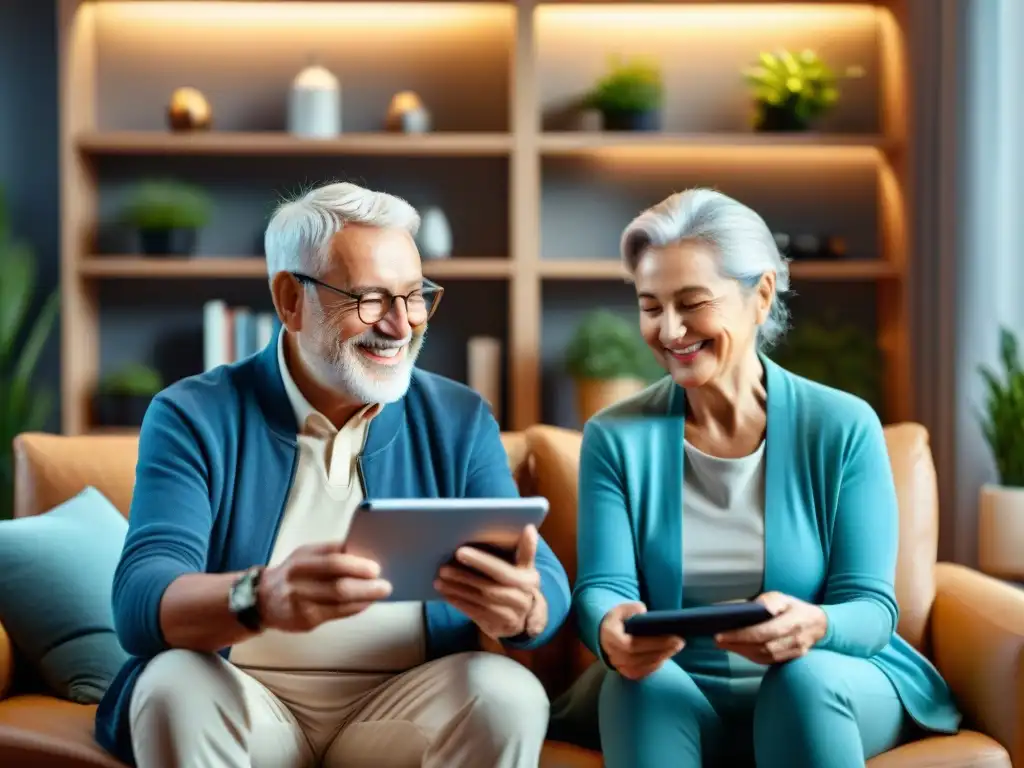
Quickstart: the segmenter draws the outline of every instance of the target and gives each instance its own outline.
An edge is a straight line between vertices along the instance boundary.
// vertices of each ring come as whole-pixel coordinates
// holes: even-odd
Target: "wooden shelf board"
[[[509,154],[512,144],[511,135],[504,133],[433,133],[423,134],[375,133],[351,133],[328,139],[307,139],[277,132],[209,132],[178,133],[155,131],[115,131],[111,132],[89,132],[78,135],[77,146],[81,152],[92,155],[273,155],[316,156],[327,155],[438,156],[503,156]]]
[[[542,135],[538,143],[542,153],[548,155],[562,155],[585,154],[608,149],[674,149],[720,147],[726,148],[737,147],[772,149],[829,148],[840,149],[873,148],[884,150],[892,149],[897,142],[879,135],[805,133],[697,133],[683,134],[652,132],[628,132],[570,131],[566,132],[550,132]]]
[[[106,256],[98,255],[89,257],[79,262],[78,269],[80,275],[87,278],[106,279],[144,279],[161,278],[182,279],[199,278],[222,279],[251,279],[267,277],[265,260],[260,257],[194,257],[190,258],[149,256]],[[423,260],[424,275],[432,278],[463,279],[488,279],[507,278],[512,272],[510,260],[503,258],[461,257],[441,260]]]
[[[841,261],[802,261],[790,263],[790,274],[792,279],[805,280],[842,281],[896,279],[902,274],[897,264],[881,260],[845,260]],[[618,280],[627,281],[628,276],[617,259],[567,260],[541,259],[539,271],[542,278],[570,280]]]

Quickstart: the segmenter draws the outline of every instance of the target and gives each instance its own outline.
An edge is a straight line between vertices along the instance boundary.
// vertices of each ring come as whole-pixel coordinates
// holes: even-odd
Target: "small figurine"
[[[180,87],[173,92],[167,109],[167,116],[171,130],[178,132],[208,130],[212,124],[212,111],[209,103],[205,96],[197,89],[192,87]]]

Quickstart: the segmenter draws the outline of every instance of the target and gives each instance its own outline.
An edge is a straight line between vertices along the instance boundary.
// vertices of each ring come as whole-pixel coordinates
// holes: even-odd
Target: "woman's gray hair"
[[[302,271],[314,276],[319,275],[329,262],[331,243],[335,235],[348,224],[360,224],[385,228],[401,228],[415,236],[420,226],[420,217],[415,208],[403,199],[386,193],[369,190],[352,183],[332,183],[311,190],[292,200],[282,202],[273,213],[265,233],[264,243],[268,272],[270,279],[279,271]]]
[[[649,248],[665,246],[683,241],[699,241],[711,246],[718,256],[722,274],[740,282],[745,289],[752,290],[765,272],[774,271],[776,278],[776,291],[767,319],[758,332],[758,347],[763,350],[770,348],[787,331],[789,314],[782,296],[788,292],[790,285],[788,264],[779,251],[771,230],[755,211],[722,193],[709,189],[697,188],[674,194],[642,213],[627,226],[621,238],[621,253],[624,264],[630,274],[634,274],[640,259]]]

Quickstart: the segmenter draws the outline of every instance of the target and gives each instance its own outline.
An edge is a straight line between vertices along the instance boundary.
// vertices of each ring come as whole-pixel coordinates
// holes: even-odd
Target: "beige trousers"
[[[511,659],[493,653],[463,653],[442,658],[397,675],[353,673],[306,673],[242,670],[218,656],[173,649],[154,658],[140,675],[130,706],[131,735],[138,768],[306,768],[313,765],[328,768],[537,768],[547,729],[550,703],[542,686],[529,670]]]

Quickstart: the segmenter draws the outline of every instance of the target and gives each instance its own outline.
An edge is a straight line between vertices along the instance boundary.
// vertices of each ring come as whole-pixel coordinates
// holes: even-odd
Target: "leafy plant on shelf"
[[[195,250],[198,230],[205,226],[211,216],[212,204],[210,198],[201,188],[174,180],[153,180],[140,183],[131,193],[125,206],[123,216],[123,222],[138,232],[142,251],[149,255],[189,255]]]
[[[996,462],[1001,485],[1011,487],[1024,487],[1024,370],[1021,365],[1017,339],[1009,329],[1001,328],[1000,333],[1000,357],[1003,369],[1001,378],[990,367],[983,365],[978,368],[987,388],[986,406],[982,419],[982,429]]]
[[[159,393],[163,388],[162,377],[159,372],[148,366],[141,364],[134,363],[128,364],[103,378],[98,389],[100,394],[113,397],[151,397]]]
[[[34,253],[28,244],[15,238],[10,228],[4,194],[0,188],[0,519],[10,518],[13,507],[13,440],[20,433],[43,429],[50,414],[53,403],[52,392],[32,381],[38,362],[58,316],[60,305],[59,295],[56,290],[48,296],[37,311],[32,311],[37,285],[37,266]]]
[[[876,343],[869,333],[854,324],[841,322],[834,313],[827,313],[821,320],[797,322],[770,356],[783,367],[803,377],[859,396],[877,409],[880,404],[880,377],[881,357]]]
[[[624,59],[619,56],[613,56],[609,59],[608,70],[583,100],[584,107],[594,109],[602,113],[606,130],[656,130],[659,126],[659,117],[664,97],[664,85],[660,67],[652,61],[642,58]]]
[[[199,229],[208,223],[212,206],[210,199],[201,188],[172,180],[154,180],[141,183],[132,190],[125,208],[124,217],[125,222],[141,230]]]
[[[757,64],[743,71],[744,78],[751,87],[756,109],[755,128],[764,131],[798,131],[808,129],[813,122],[831,110],[839,98],[838,79],[832,69],[812,50],[805,50],[797,54],[783,49],[774,53],[762,51]],[[860,77],[863,71],[856,66],[846,70],[846,77]]]
[[[579,325],[566,349],[566,367],[569,374],[578,381],[592,380],[637,379],[647,382],[661,377],[665,373],[639,335],[635,326],[620,316],[608,310],[597,310],[588,314]]]

